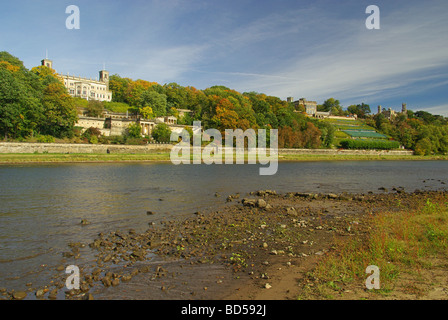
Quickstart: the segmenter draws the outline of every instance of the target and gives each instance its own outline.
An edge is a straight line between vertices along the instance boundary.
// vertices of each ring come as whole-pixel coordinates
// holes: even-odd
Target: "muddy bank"
[[[410,193],[399,188],[390,191],[384,190],[377,194],[308,194],[295,192],[280,194],[269,190],[259,191],[245,196],[230,195],[226,198],[230,205],[218,211],[193,213],[188,219],[166,221],[148,226],[146,232],[138,233],[133,230],[118,230],[105,234],[99,234],[95,240],[89,243],[70,243],[61,255],[61,264],[54,271],[53,280],[47,286],[36,288],[31,283],[25,288],[2,288],[0,294],[5,299],[104,299],[193,300],[206,299],[211,300],[234,299],[296,299],[298,287],[296,281],[322,256],[331,249],[335,239],[364,233],[368,227],[362,219],[382,210],[400,210],[413,207],[416,202],[446,194],[441,191],[425,192],[417,191]],[[77,264],[77,258],[88,250],[95,253],[96,261],[89,265],[80,265],[80,289],[67,290],[65,266]]]

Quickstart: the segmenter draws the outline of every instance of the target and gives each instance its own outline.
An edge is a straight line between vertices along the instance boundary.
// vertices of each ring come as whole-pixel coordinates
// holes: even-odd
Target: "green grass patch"
[[[371,290],[372,294],[379,294],[386,295],[394,290],[401,276],[405,274],[417,277],[420,270],[432,267],[431,261],[438,259],[448,260],[448,199],[445,194],[436,199],[429,199],[424,203],[416,204],[416,208],[397,212],[383,212],[367,218],[368,231],[366,235],[359,234],[336,242],[335,250],[321,260],[317,267],[308,276],[312,279],[317,280],[318,284],[311,294],[323,298],[343,294],[343,288],[355,284],[358,288],[362,288],[368,275],[366,273],[366,266],[375,265],[380,269],[381,290]]]

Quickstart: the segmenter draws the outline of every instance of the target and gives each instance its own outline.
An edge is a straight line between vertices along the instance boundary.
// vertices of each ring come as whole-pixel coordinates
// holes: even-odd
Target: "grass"
[[[400,287],[403,292],[409,294],[423,294],[422,289],[415,285],[421,278],[422,273],[433,268],[432,261],[441,261],[448,262],[448,199],[445,194],[436,199],[427,199],[424,203],[416,204],[416,208],[394,212],[382,212],[368,218],[367,222],[368,230],[366,235],[361,234],[347,239],[337,241],[333,251],[318,263],[317,267],[307,276],[317,283],[317,286],[305,287],[300,298],[307,298],[311,296],[319,298],[330,299],[338,295],[342,295],[346,288],[356,287],[365,290],[366,266],[375,265],[380,268],[380,290],[371,290],[367,293],[387,296]],[[408,282],[399,284],[404,279]]]
[[[140,154],[47,154],[0,154],[0,164],[46,163],[54,163],[99,162],[134,162],[157,161],[170,161],[170,152],[158,152],[160,153]],[[433,156],[387,155],[330,155],[308,154],[282,154],[278,156],[278,161],[339,161],[346,160],[350,161],[367,160],[448,160],[448,155]],[[244,158],[247,160],[247,156]]]

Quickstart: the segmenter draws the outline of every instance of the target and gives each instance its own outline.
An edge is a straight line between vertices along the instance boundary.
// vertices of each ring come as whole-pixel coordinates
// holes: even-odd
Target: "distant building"
[[[293,98],[288,96],[287,101],[293,103],[294,106],[296,110],[300,108],[304,108],[305,109],[305,113],[309,116],[319,118],[327,118],[332,114],[329,112],[321,112],[317,111],[317,102],[315,101],[310,101],[303,98],[293,102]]]
[[[403,114],[406,118],[407,116],[407,107],[406,103],[403,103],[402,106],[401,112],[397,112],[391,108],[388,108],[387,110],[380,105],[378,107],[378,113],[376,114],[383,114],[386,118],[390,120],[394,118],[399,114]]]
[[[58,76],[64,84],[67,89],[68,93],[73,97],[79,97],[83,99],[89,100],[108,101],[108,102],[112,101],[112,93],[109,89],[109,72],[105,70],[101,70],[99,73],[99,78],[98,80],[79,77],[80,76],[74,76],[58,74]],[[53,67],[53,62],[48,59],[43,59],[41,62],[43,66],[46,66],[52,69]]]

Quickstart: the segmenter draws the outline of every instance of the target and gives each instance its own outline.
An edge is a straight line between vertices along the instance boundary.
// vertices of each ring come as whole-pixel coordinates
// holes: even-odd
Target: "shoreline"
[[[314,289],[327,285],[309,276],[321,261],[333,254],[337,241],[347,242],[351,239],[361,239],[368,234],[372,217],[387,212],[406,212],[429,204],[446,203],[448,199],[447,191],[415,191],[411,194],[399,189],[392,192],[373,194],[309,194],[294,192],[279,194],[268,189],[249,193],[246,198],[235,195],[229,195],[229,206],[208,212],[196,212],[188,217],[162,222],[156,225],[150,225],[146,232],[138,233],[132,230],[118,230],[105,234],[100,234],[92,243],[70,243],[64,255],[69,257],[60,265],[77,264],[73,256],[86,249],[95,251],[98,258],[95,265],[81,266],[81,290],[71,290],[64,288],[66,275],[62,266],[57,270],[54,283],[42,288],[32,288],[27,298],[34,299],[39,292],[39,299],[83,299],[118,300],[130,299],[155,300],[286,300],[331,298]],[[342,291],[338,289],[332,298],[365,299],[388,299],[401,298],[412,299],[422,296],[397,290],[380,294],[369,292],[361,287],[365,280],[362,276],[358,282],[346,284]],[[448,298],[442,294],[448,290],[448,283],[435,286],[442,289],[438,298]],[[12,290],[8,290],[6,297],[13,298]],[[430,269],[432,275],[438,275],[435,270]]]
[[[75,154],[65,154],[50,153],[46,154],[0,154],[0,165],[31,164],[46,164],[77,163],[171,163],[170,157],[170,153],[134,154],[89,154],[83,153]],[[348,155],[344,154],[336,155],[310,154],[282,154],[278,156],[278,162],[295,162],[330,161],[443,161],[448,160],[448,155],[434,155],[428,156],[406,155],[389,155],[385,154],[381,155]],[[247,164],[247,157],[245,161]]]

